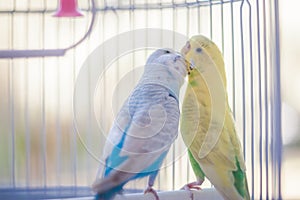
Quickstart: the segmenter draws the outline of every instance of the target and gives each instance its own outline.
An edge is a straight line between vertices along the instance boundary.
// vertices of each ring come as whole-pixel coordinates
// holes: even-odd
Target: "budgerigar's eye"
[[[170,51],[168,50],[164,51],[167,53],[170,53]]]
[[[197,53],[201,53],[202,52],[202,48],[197,48],[196,51]]]

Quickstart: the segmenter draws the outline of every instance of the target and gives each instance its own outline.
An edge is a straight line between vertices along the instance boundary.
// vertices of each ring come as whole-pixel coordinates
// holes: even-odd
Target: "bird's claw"
[[[156,200],[160,200],[159,199],[157,192],[151,187],[148,187],[144,192],[144,194],[151,193],[153,194]]]
[[[193,190],[201,190],[201,186],[200,188],[201,183],[196,181],[196,182],[189,183],[185,185],[181,188],[181,190],[185,190],[190,192],[190,199],[193,200],[194,200],[194,195],[192,191]]]
[[[189,183],[185,185],[181,188],[181,190],[185,190],[189,191],[193,189],[196,190],[201,190],[201,187],[200,187],[198,182],[191,182],[193,183]]]

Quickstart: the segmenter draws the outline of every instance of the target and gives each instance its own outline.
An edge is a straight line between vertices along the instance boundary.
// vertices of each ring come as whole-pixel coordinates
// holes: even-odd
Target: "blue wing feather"
[[[116,168],[117,166],[121,165],[124,161],[128,159],[128,156],[120,156],[120,153],[124,144],[126,136],[126,133],[129,127],[130,126],[126,127],[124,132],[123,133],[122,137],[119,143],[115,146],[114,147],[110,155],[106,160],[106,168],[104,173],[104,177],[108,176],[112,170]]]
[[[128,181],[149,176],[150,180],[154,180],[158,173],[160,167],[169,149],[169,146],[177,136],[177,132],[179,116],[179,111],[177,99],[172,96],[166,88],[155,87],[152,85],[143,85],[145,86],[136,88],[131,97],[122,108],[117,118],[120,119],[113,127],[110,133],[110,137],[107,143],[105,152],[106,156],[105,162],[104,177],[94,184],[94,189],[98,194],[95,198],[104,200],[112,199],[115,195],[121,191],[123,187]],[[142,127],[152,122],[148,112],[153,105],[160,105],[164,106],[167,116],[166,121],[163,126],[155,136],[150,138],[135,137],[135,135],[140,136],[135,131],[133,135],[132,131],[137,129],[132,128],[137,124]],[[135,156],[141,156],[140,162],[136,164]],[[165,115],[157,115],[164,120]],[[146,152],[145,157],[140,155]],[[133,153],[128,155],[128,151]],[[138,147],[134,147],[136,143]],[[145,131],[151,130],[150,128],[146,130]],[[144,132],[140,134],[146,134]]]

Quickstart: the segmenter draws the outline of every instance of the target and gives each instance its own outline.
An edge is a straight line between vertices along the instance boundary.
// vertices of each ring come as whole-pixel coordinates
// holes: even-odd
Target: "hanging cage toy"
[[[75,47],[80,44],[91,34],[95,20],[96,16],[96,11],[95,0],[91,0],[92,8],[92,16],[90,24],[88,30],[80,40],[66,48],[58,49],[53,49],[23,50],[0,50],[0,59],[11,58],[18,58],[39,57],[47,57],[64,56],[67,51]],[[57,11],[54,15],[56,17],[78,17],[83,15],[81,13],[77,7],[77,1],[75,0],[60,0],[59,7]]]
[[[59,8],[55,14],[52,16],[59,17],[78,17],[83,16],[83,15],[79,9],[78,10],[77,4],[77,0],[60,0]]]

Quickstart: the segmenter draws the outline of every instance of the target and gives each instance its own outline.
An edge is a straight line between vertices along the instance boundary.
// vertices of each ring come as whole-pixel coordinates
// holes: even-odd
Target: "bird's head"
[[[183,77],[185,77],[188,71],[187,70],[187,65],[183,56],[178,52],[174,51],[175,50],[164,48],[166,49],[159,49],[155,51],[151,54],[147,60],[146,67],[148,66],[148,67],[160,65],[163,66],[170,68],[168,69],[179,74]]]
[[[196,68],[200,73],[204,72],[210,68],[208,67],[216,67],[219,72],[221,75],[224,82],[225,84],[226,82],[226,78],[225,73],[224,62],[223,57],[221,52],[215,43],[206,37],[202,35],[196,35],[191,38],[185,45],[182,49],[181,52],[184,56],[185,58],[191,66],[190,68]]]

